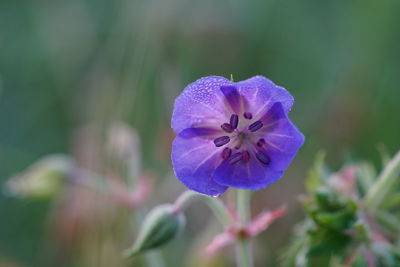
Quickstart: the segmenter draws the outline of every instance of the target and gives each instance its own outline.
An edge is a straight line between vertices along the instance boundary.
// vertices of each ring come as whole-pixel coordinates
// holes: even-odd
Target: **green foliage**
[[[400,221],[398,212],[393,213],[393,208],[399,203],[400,193],[397,187],[391,187],[388,196],[376,198],[371,196],[371,192],[379,192],[383,187],[387,193],[387,184],[394,185],[393,176],[398,174],[390,170],[396,170],[400,166],[399,155],[395,156],[392,161],[388,162],[378,179],[371,164],[361,163],[354,165],[346,165],[339,173],[329,173],[323,161],[323,154],[319,153],[316,158],[314,166],[310,172],[306,184],[308,194],[303,203],[306,219],[297,228],[295,237],[283,256],[283,260],[286,266],[376,266],[399,266],[400,262],[398,245],[398,238],[400,231]],[[365,205],[364,199],[368,194],[372,202],[376,199],[380,201],[384,199],[379,210],[371,209]]]

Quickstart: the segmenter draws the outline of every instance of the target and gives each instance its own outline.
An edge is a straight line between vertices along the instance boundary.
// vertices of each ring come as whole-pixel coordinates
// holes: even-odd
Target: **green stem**
[[[192,201],[197,200],[201,200],[205,202],[212,210],[222,225],[227,226],[232,225],[232,219],[227,210],[225,206],[219,198],[211,197],[191,191],[186,191],[180,195],[177,199],[174,204],[176,210],[183,211],[187,208]]]
[[[237,190],[237,209],[239,218],[240,226],[245,227],[248,223],[250,219],[250,191],[246,190]],[[237,267],[252,267],[253,265],[252,251],[250,241],[247,237],[246,239],[239,239],[236,245]]]
[[[145,257],[147,262],[147,266],[152,267],[165,267],[164,259],[163,258],[160,251],[156,250],[155,251],[151,251],[145,254]]]
[[[376,181],[370,189],[367,194],[364,201],[365,208],[371,212],[374,212],[382,203],[389,193],[393,188],[398,179],[398,176],[400,172],[400,150],[394,157],[386,166]]]

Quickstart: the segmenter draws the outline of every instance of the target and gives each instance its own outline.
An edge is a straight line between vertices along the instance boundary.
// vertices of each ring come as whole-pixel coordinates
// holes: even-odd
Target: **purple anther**
[[[242,159],[244,163],[247,163],[250,159],[250,153],[247,151],[243,151],[242,154]]]
[[[230,157],[229,163],[231,164],[235,164],[241,161],[242,159],[242,154],[243,153],[239,152],[234,154]]]
[[[257,121],[253,123],[247,128],[252,132],[254,132],[258,130],[263,127],[263,123],[261,121]]]
[[[215,139],[214,138],[214,143],[216,147],[220,147],[230,142],[230,138],[227,136],[223,136],[219,137]]]
[[[234,114],[232,114],[230,118],[230,124],[234,130],[235,129],[236,129],[238,125],[239,119],[238,115]]]
[[[262,138],[258,140],[260,141],[257,142],[257,146],[259,147],[263,147],[266,143],[265,139]]]
[[[232,150],[229,148],[224,148],[223,153],[222,151],[221,155],[223,159],[227,159],[231,156]]]
[[[227,123],[223,123],[221,126],[221,127],[224,131],[228,133],[232,133],[234,130],[234,128],[230,125],[232,124]]]
[[[253,118],[252,113],[248,112],[244,112],[243,116],[244,116],[245,119],[251,120]]]
[[[266,165],[268,165],[270,162],[271,161],[268,155],[267,156],[264,152],[260,151],[257,151],[256,154],[256,158],[262,163]]]

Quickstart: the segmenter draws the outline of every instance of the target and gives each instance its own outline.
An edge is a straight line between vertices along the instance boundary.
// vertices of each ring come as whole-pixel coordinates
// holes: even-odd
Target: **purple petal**
[[[231,85],[227,85],[229,86],[222,86],[220,87],[221,91],[225,97],[226,100],[234,113],[238,114],[240,113],[241,97],[236,87]]]
[[[199,79],[195,82],[188,85],[175,101],[171,124],[174,131],[178,133],[187,128],[191,128],[195,125],[214,125],[218,126],[228,121],[231,114],[226,114],[223,95],[220,89],[221,86],[233,84],[233,83],[224,77],[214,76],[210,76]]]
[[[226,191],[227,187],[219,184],[214,181],[213,176],[216,168],[222,158],[221,154],[224,148],[216,148],[212,140],[209,139],[199,138],[186,139],[179,136],[175,138],[172,147],[172,160],[176,177],[187,187],[190,189],[206,195],[217,196]]]
[[[256,159],[254,155],[252,155],[247,163],[240,162],[236,164],[232,164],[227,161],[225,161],[219,165],[215,172],[214,176],[214,180],[218,183],[225,186],[229,186],[237,188],[256,190],[261,189],[275,182],[282,176],[283,172],[281,171],[276,171],[272,170],[269,166],[265,166]]]
[[[203,137],[208,137],[206,136],[212,137],[219,133],[221,133],[221,130],[214,129],[210,128],[204,128],[198,127],[200,128],[193,127],[192,128],[188,128],[181,131],[179,134],[180,137],[188,139],[189,138],[198,137],[202,136]]]
[[[260,115],[265,113],[275,102],[281,102],[283,106],[285,113],[289,112],[294,102],[293,97],[287,90],[282,87],[276,85],[268,79],[262,76],[255,76],[251,78],[240,82],[235,83],[235,85],[238,89],[240,94],[245,97],[248,102],[252,104],[248,106],[250,110],[246,110],[247,112],[251,112],[254,118],[258,119]]]
[[[276,102],[272,107],[265,115],[263,121],[265,125],[263,129],[260,131],[261,137],[265,140],[265,144],[263,146],[264,151],[268,156],[271,159],[270,166],[274,171],[281,171],[287,168],[299,149],[304,144],[304,136],[293,124],[287,116],[281,104]]]

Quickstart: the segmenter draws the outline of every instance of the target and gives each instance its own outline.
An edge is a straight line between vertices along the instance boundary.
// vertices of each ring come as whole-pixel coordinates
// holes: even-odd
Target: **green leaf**
[[[314,162],[313,168],[310,171],[307,178],[305,183],[307,191],[311,193],[317,189],[321,184],[322,179],[323,181],[323,177],[325,174],[325,167],[324,162],[325,156],[325,152],[321,151],[319,152],[318,152]]]

